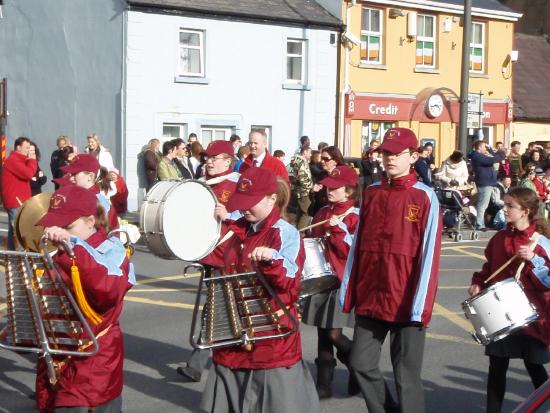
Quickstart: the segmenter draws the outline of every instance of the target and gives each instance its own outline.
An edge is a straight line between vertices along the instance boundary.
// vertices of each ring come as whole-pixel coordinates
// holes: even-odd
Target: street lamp
[[[461,68],[460,102],[459,136],[459,149],[465,154],[469,151],[467,137],[468,139],[467,127],[468,105],[469,81],[469,72],[471,28],[472,24],[471,19],[471,0],[464,0],[463,34],[463,42]]]

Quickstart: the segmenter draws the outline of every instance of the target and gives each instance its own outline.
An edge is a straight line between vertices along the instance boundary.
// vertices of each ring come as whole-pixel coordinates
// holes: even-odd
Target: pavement
[[[121,323],[125,339],[124,395],[124,412],[147,413],[160,411],[164,413],[197,412],[207,375],[203,374],[201,383],[187,382],[174,371],[192,354],[189,339],[191,321],[198,283],[197,274],[184,274],[185,263],[175,260],[166,260],[153,256],[144,243],[138,243],[133,259],[139,283],[127,293]],[[489,361],[483,354],[483,347],[474,342],[470,335],[472,328],[461,311],[461,303],[467,296],[467,290],[472,273],[480,269],[484,261],[483,251],[487,241],[494,232],[480,233],[481,240],[456,242],[444,237],[439,274],[439,289],[431,323],[428,331],[424,355],[423,379],[426,401],[426,411],[432,413],[484,412],[485,385]],[[34,412],[33,401],[28,397],[34,390],[34,357],[0,350],[0,413]],[[338,364],[333,383],[333,398],[321,401],[321,412],[366,412],[362,397],[348,397],[346,393],[348,373],[344,366]],[[512,411],[532,390],[522,362],[512,359],[508,375],[508,387],[503,412]],[[314,378],[317,335],[314,327],[301,325],[303,356]],[[388,339],[383,347],[380,366],[395,395]],[[5,233],[7,217],[0,213],[0,235]],[[0,298],[0,316],[5,313],[6,305]],[[5,288],[0,281],[0,296],[5,298]],[[353,330],[347,328],[343,330],[348,337],[353,337]],[[0,328],[6,323],[0,318]]]

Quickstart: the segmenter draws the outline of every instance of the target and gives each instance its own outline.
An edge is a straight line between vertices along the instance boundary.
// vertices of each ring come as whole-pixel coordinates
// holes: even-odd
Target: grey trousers
[[[411,325],[391,323],[360,316],[356,316],[356,321],[350,361],[352,371],[357,379],[367,406],[369,413],[385,413],[384,407],[386,395],[384,384],[384,379],[379,368],[379,364],[381,348],[388,332],[390,332],[390,351],[397,391],[401,409],[401,413],[421,413],[425,411],[424,398],[421,375],[426,329],[419,325]]]
[[[96,413],[122,413],[122,397],[120,396],[106,403],[101,405],[94,408],[86,407],[64,407],[55,409],[55,413],[87,413],[91,412]]]
[[[205,350],[193,349],[192,353],[190,357],[187,362],[187,366],[192,368],[197,371],[201,373],[205,369],[209,359],[211,355],[211,350]]]

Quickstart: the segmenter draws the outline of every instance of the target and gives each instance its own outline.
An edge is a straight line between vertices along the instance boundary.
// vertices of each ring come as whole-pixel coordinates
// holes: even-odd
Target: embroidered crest
[[[53,208],[61,208],[63,204],[67,203],[66,202],[66,200],[65,196],[58,194],[57,194],[51,198],[50,203],[50,207]]]
[[[241,192],[247,192],[250,188],[252,185],[252,181],[246,178],[243,179],[242,178],[238,185],[238,191]]]
[[[410,204],[407,207],[407,216],[404,218],[410,222],[418,222],[419,220],[420,207],[418,205]]]
[[[386,134],[385,139],[391,139],[399,136],[400,134],[399,130],[393,129],[389,129]]]
[[[220,197],[219,201],[223,204],[226,204],[229,200],[231,193],[231,191],[227,190],[223,190],[220,196]]]

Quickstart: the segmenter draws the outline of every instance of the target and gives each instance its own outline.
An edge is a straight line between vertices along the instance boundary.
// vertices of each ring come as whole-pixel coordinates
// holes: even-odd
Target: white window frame
[[[307,59],[308,45],[307,39],[291,38],[287,38],[285,44],[286,49],[285,52],[285,83],[305,85],[307,82],[306,76],[307,70]],[[288,66],[288,62],[290,58],[301,58],[301,79],[293,79],[289,78]],[[288,53],[288,43],[302,43],[302,54],[294,54]]]
[[[470,45],[469,64],[472,68],[471,67],[469,71],[472,73],[485,73],[485,28],[486,26],[484,22],[472,22],[472,37]],[[481,48],[482,53],[481,56],[481,66],[482,64],[481,70],[474,70],[472,62],[472,48]],[[482,43],[474,43],[473,34],[474,30],[473,29],[475,25],[481,26],[481,39]]]
[[[205,32],[202,30],[191,29],[185,28],[180,28],[178,32],[178,73],[180,76],[191,77],[205,77],[205,49],[204,36]],[[188,72],[183,69],[181,62],[181,57],[183,49],[199,50],[199,60],[200,72]],[[199,34],[199,45],[197,46],[182,45],[179,39],[180,33],[184,33]]]
[[[200,133],[200,141],[202,145],[206,147],[212,140],[217,140],[216,137],[216,132],[224,131],[224,140],[229,140],[230,136],[234,132],[234,128],[230,126],[220,126],[202,125]],[[212,132],[212,138],[213,138],[210,142],[205,142],[203,136],[205,131],[209,131]]]
[[[383,63],[383,21],[384,23],[383,14],[383,10],[381,9],[366,7],[362,7],[361,24],[361,50],[366,50],[367,57],[365,60],[362,56],[360,61],[364,64],[372,64],[374,65]],[[372,11],[377,11],[379,14],[379,32],[374,31],[370,30],[363,30],[364,17],[367,13],[368,17],[369,26],[370,24]],[[364,37],[368,38],[370,36],[378,36],[379,40],[379,57],[377,61],[373,60],[369,60],[369,53],[371,49],[368,40],[364,41]]]
[[[417,43],[415,50],[415,66],[418,68],[429,68],[433,69],[436,68],[436,62],[437,52],[436,54],[437,46],[437,16],[433,15],[421,14],[417,14],[417,29],[420,33],[420,24],[418,24],[418,20],[422,19],[423,23],[426,22],[426,18],[432,18],[432,29],[433,37],[430,37],[417,35],[416,39]],[[416,63],[416,53],[418,49],[418,41],[427,42],[433,42],[433,49],[432,64],[428,65],[423,63],[421,64]],[[425,32],[425,25],[423,24],[422,27],[424,34]],[[424,60],[424,53],[423,55],[423,62]]]
[[[164,127],[178,127],[179,129],[179,135],[178,137],[180,138],[185,140],[187,136],[187,124],[183,123],[164,122],[162,125],[162,134],[163,138],[167,138],[169,137],[164,134]],[[178,138],[176,137],[170,137],[173,139]]]
[[[391,128],[396,127],[396,121],[380,121],[362,120],[362,127],[361,140],[363,145],[362,152],[363,152],[368,148],[372,139],[375,139],[372,135],[372,123],[379,123],[379,131],[377,139],[382,143],[384,135],[387,130]],[[362,131],[367,130],[368,135],[364,135]]]

